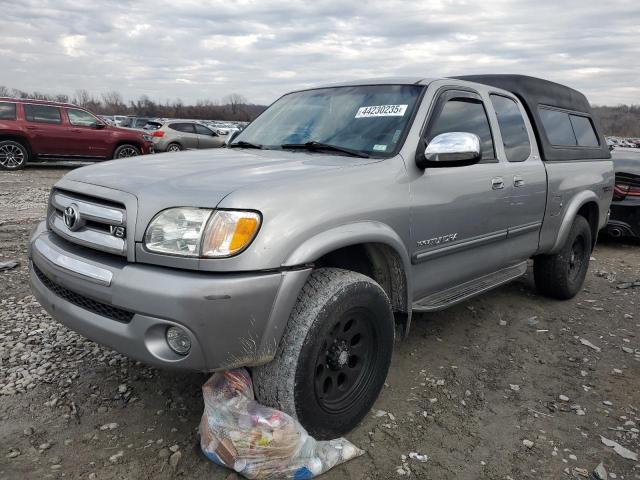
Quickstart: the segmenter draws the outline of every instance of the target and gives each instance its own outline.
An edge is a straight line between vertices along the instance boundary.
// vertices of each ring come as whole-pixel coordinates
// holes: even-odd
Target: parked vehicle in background
[[[181,120],[167,122],[158,129],[152,132],[151,136],[154,146],[155,152],[174,152],[186,149],[200,149],[217,148],[224,145],[225,138],[214,131],[210,128],[198,122]]]
[[[113,117],[114,121],[117,126],[120,126],[122,123],[127,117],[123,115],[114,115]]]
[[[90,166],[67,173],[53,188],[47,219],[38,226],[30,241],[30,282],[40,304],[55,318],[92,339],[142,361],[162,367],[209,371],[250,366],[257,400],[295,416],[314,437],[334,438],[353,428],[369,411],[385,382],[396,335],[403,338],[409,330],[413,311],[438,311],[524,275],[531,257],[536,286],[543,295],[564,300],[580,293],[599,229],[605,226],[615,180],[610,154],[584,95],[567,87],[535,78],[510,75],[487,75],[438,79],[409,78],[362,81],[292,92],[278,99],[224,149]]]
[[[100,119],[105,123],[112,126],[116,126],[116,124],[113,118],[113,116],[103,115],[98,115],[99,120]]]
[[[612,156],[615,172],[615,183],[612,203],[610,209],[610,216],[605,232],[614,238],[627,237],[640,239],[640,152],[626,149],[616,149],[612,152]]]
[[[0,168],[14,170],[24,167],[28,162],[62,160],[100,160],[133,156],[150,153],[154,150],[150,136],[146,136],[139,132],[129,131],[108,125],[86,109],[70,104],[36,100],[0,98]]]
[[[158,128],[163,124],[155,118],[145,117],[141,117],[129,116],[122,120],[119,126],[122,128],[138,129],[143,130],[154,130]]]

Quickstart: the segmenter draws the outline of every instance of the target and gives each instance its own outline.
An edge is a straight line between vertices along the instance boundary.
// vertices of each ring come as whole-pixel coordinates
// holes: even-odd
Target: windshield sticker
[[[387,145],[383,144],[377,144],[373,146],[373,150],[376,151],[386,151]]]
[[[397,129],[394,134],[391,142],[395,144],[399,139],[401,134],[401,130],[399,129]]]
[[[406,110],[409,105],[381,105],[377,106],[370,106],[360,107],[356,113],[355,118],[379,117],[394,116],[404,116]]]

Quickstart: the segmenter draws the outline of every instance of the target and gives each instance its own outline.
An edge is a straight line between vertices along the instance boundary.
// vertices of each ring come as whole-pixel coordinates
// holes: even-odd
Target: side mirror
[[[106,128],[106,124],[104,123],[97,122],[93,124],[93,128],[98,130]]]
[[[235,131],[225,137],[225,145],[229,145],[240,133],[239,131]]]
[[[436,167],[464,166],[477,163],[481,158],[480,138],[476,134],[464,132],[451,132],[438,135],[429,142],[423,154],[418,154],[416,158],[416,163],[419,168]]]

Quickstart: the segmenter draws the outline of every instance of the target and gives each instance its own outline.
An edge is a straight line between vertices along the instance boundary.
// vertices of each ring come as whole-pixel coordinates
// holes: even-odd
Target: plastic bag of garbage
[[[249,479],[276,479],[289,478],[300,480],[312,478],[325,472],[336,465],[365,453],[343,438],[329,441],[317,441],[309,435],[299,422],[283,412],[262,405],[255,401],[251,378],[245,368],[214,374],[203,386],[205,409],[200,423],[201,449],[208,458],[217,464],[228,467]]]

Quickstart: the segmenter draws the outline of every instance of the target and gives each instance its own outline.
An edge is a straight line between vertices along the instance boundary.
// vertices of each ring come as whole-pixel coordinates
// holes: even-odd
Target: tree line
[[[245,97],[236,93],[225,96],[220,101],[202,100],[187,106],[180,99],[161,103],[157,102],[144,95],[135,100],[125,101],[120,93],[116,91],[107,92],[98,97],[83,89],[77,90],[73,96],[62,94],[47,94],[39,92],[28,92],[17,89],[0,86],[0,97],[29,98],[77,104],[97,114],[110,115],[129,115],[155,117],[251,121],[267,107],[249,103]],[[640,105],[619,105],[617,106],[594,106],[593,111],[606,135],[626,137],[640,137]]]
[[[640,138],[640,105],[619,105],[617,106],[597,106],[593,107],[594,114],[598,119],[603,131],[607,135],[625,137],[636,137]]]
[[[157,102],[144,95],[135,100],[125,101],[122,95],[116,91],[112,91],[96,96],[83,89],[79,89],[71,96],[64,94],[48,94],[36,91],[29,92],[0,85],[0,97],[7,97],[27,99],[35,99],[75,104],[100,115],[129,115],[149,117],[170,118],[207,119],[238,121],[251,121],[267,107],[249,103],[244,96],[234,93],[223,97],[220,101],[204,100],[198,101],[194,104],[185,104],[179,99],[163,103]]]

